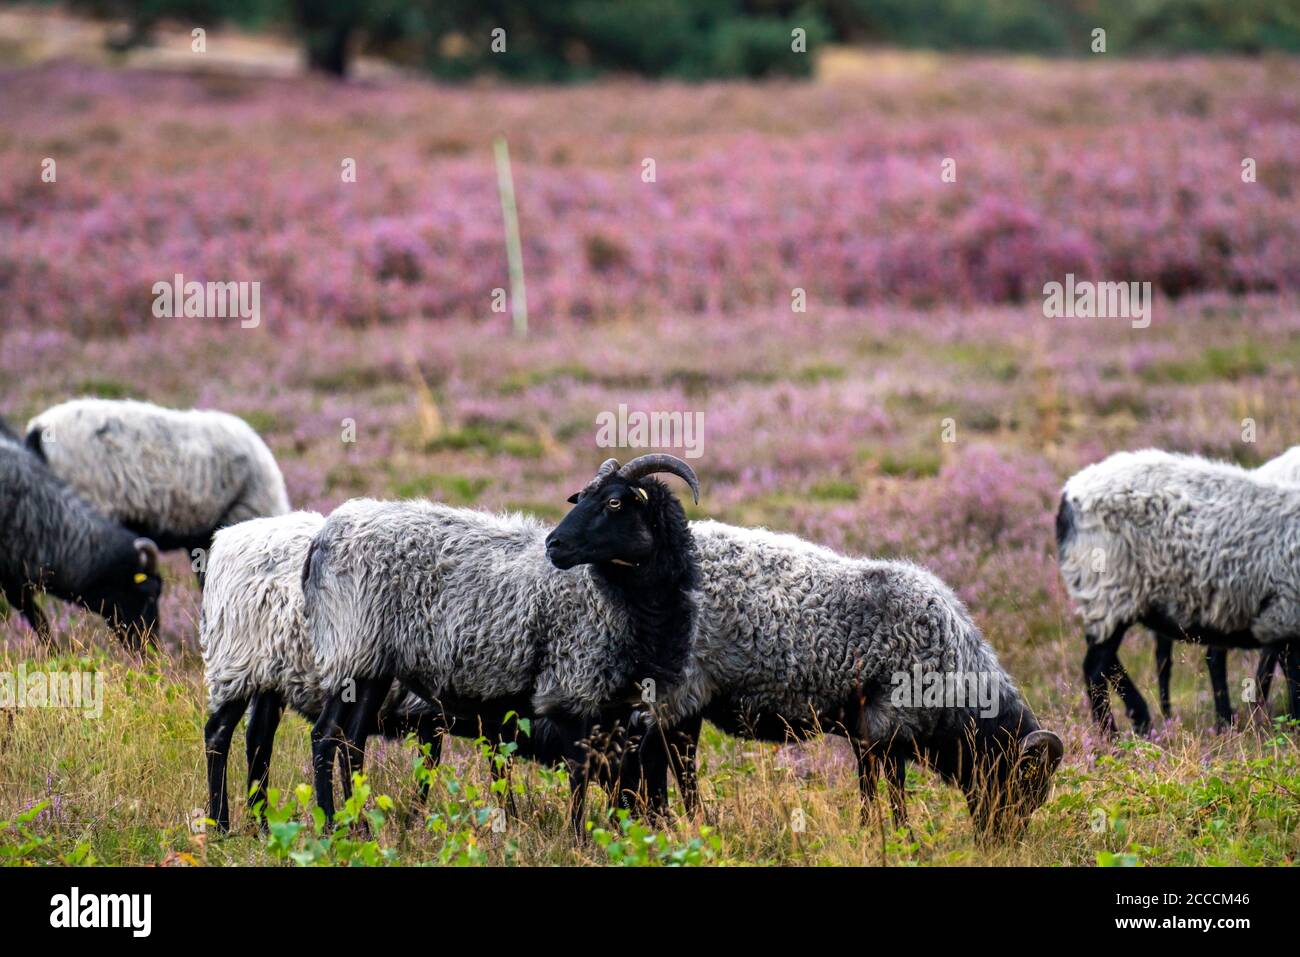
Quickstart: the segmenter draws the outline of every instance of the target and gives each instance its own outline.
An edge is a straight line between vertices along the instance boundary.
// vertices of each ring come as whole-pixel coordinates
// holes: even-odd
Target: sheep
[[[981,837],[1006,837],[1016,834],[1047,796],[1051,778],[1064,753],[1060,737],[1041,726],[958,598],[937,577],[910,563],[846,557],[792,535],[707,521],[691,523],[700,559],[701,590],[700,623],[682,683],[654,706],[655,722],[623,771],[625,779],[642,774],[646,800],[660,813],[665,809],[667,764],[671,763],[689,813],[697,808],[694,756],[703,719],[736,736],[782,743],[830,732],[847,738],[855,752],[864,820],[874,809],[877,777],[885,771],[895,825],[906,826],[904,781],[907,762],[915,757],[964,791],[974,824]]]
[[[249,518],[285,514],[290,508],[282,474],[270,450],[248,424],[231,414],[206,410],[175,410],[140,401],[81,398],[59,404],[35,416],[27,425],[26,444],[61,477],[104,513],[155,542],[163,551],[183,549],[190,554],[201,587],[213,532]]]
[[[4,418],[0,416],[0,442],[7,442],[13,445],[22,445],[23,441],[13,430]]]
[[[218,531],[213,540],[200,615],[200,643],[204,660],[209,716],[204,732],[210,818],[221,832],[229,831],[230,813],[225,780],[228,754],[235,726],[247,709],[246,748],[248,768],[248,806],[251,811],[265,796],[275,734],[284,709],[289,707],[314,723],[319,717],[323,700],[314,654],[304,627],[304,604],[301,581],[305,559],[313,538],[326,521],[320,513],[303,511],[250,520]],[[394,686],[376,729],[390,737],[403,737],[410,731],[434,749],[440,745],[429,709],[412,696],[404,696]]]
[[[329,819],[333,816],[332,767],[340,743],[345,795],[351,771],[362,767],[366,731],[383,696],[395,678],[433,705],[446,720],[509,712],[544,716],[572,772],[570,824],[580,836],[587,778],[585,740],[596,726],[606,728],[642,694],[647,680],[663,690],[680,680],[696,621],[696,553],[682,506],[666,486],[648,476],[666,472],[684,478],[698,502],[699,482],[688,464],[670,455],[644,455],[623,466],[607,459],[566,519],[552,531],[528,516],[491,514],[426,502],[351,501],[333,512],[313,541],[303,573],[307,623],[327,701],[315,729],[314,764],[317,800]],[[584,536],[570,534],[580,521]]]
[[[1226,727],[1233,720],[1227,680],[1227,649],[1211,646],[1205,652],[1216,711],[1216,727]],[[1257,467],[1253,473],[1257,478],[1284,484],[1300,484],[1300,446],[1296,446],[1279,456]],[[1174,639],[1158,632],[1155,636],[1155,654],[1159,693],[1162,714],[1167,718],[1173,716],[1170,701],[1170,683],[1172,668],[1172,650]],[[1258,701],[1267,703],[1273,672],[1280,660],[1280,652],[1274,648],[1261,649],[1256,671]]]
[[[1118,453],[1077,473],[1065,483],[1055,523],[1062,578],[1083,622],[1088,648],[1083,665],[1092,714],[1111,735],[1116,730],[1109,706],[1108,683],[1117,687],[1136,732],[1146,734],[1151,726],[1148,707],[1118,659],[1117,650],[1128,627],[1140,622],[1161,636],[1224,648],[1253,647],[1281,654],[1288,685],[1291,714],[1300,714],[1300,585],[1295,574],[1300,558],[1300,490],[1231,464],[1153,450]],[[1220,722],[1231,720],[1224,687],[1215,702]]]
[[[10,607],[19,611],[44,643],[52,646],[50,625],[36,602],[36,592],[43,591],[80,604],[105,619],[125,645],[137,651],[158,628],[158,599],[162,589],[156,545],[97,512],[21,445],[5,439],[0,442],[0,587]]]

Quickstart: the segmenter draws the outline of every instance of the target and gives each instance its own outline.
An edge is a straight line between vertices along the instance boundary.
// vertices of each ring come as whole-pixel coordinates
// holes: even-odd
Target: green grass
[[[10,709],[0,753],[0,859],[10,863],[193,864],[860,864],[1143,864],[1147,865],[1294,864],[1300,859],[1300,753],[1295,732],[1248,729],[1209,738],[1195,727],[1169,731],[1159,744],[1124,737],[1114,749],[1081,747],[1089,729],[1068,716],[1056,716],[1069,746],[1050,801],[1035,813],[1028,831],[1015,843],[987,846],[975,841],[961,794],[921,768],[908,772],[908,803],[914,837],[889,825],[882,795],[873,824],[862,825],[851,759],[843,742],[829,739],[787,749],[731,738],[706,725],[700,759],[705,815],[695,821],[679,815],[657,829],[613,815],[600,794],[589,802],[592,839],[579,844],[568,835],[564,821],[568,787],[565,774],[518,762],[508,784],[492,784],[486,746],[454,739],[432,777],[430,805],[417,808],[418,755],[412,743],[372,744],[368,776],[350,814],[371,824],[369,835],[344,828],[331,837],[318,830],[307,783],[310,755],[307,722],[287,714],[277,737],[269,800],[270,835],[259,836],[242,804],[244,764],[239,735],[230,753],[233,832],[222,838],[204,828],[203,691],[197,663],[179,664],[165,657],[143,665],[114,650],[59,657],[54,663],[65,668],[96,668],[105,676],[104,710],[98,720],[47,708]],[[0,672],[48,667],[49,660],[6,653],[0,660]],[[520,816],[497,818],[507,786],[514,794]],[[1190,677],[1178,690],[1178,705],[1185,706]]]

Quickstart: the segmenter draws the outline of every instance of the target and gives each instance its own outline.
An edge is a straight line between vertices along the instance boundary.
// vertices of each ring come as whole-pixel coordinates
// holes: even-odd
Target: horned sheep
[[[572,781],[571,825],[580,833],[589,759],[582,743],[593,727],[627,711],[649,681],[662,690],[680,682],[697,621],[697,565],[695,549],[681,503],[653,474],[667,472],[685,479],[698,501],[699,482],[688,464],[668,455],[645,455],[623,466],[609,459],[586,489],[583,500],[555,530],[520,515],[496,515],[432,503],[355,500],[336,509],[315,538],[303,573],[307,623],[327,700],[315,730],[314,763],[318,804],[332,817],[334,755],[340,744],[346,794],[350,771],[362,765],[367,728],[395,678],[417,693],[449,720],[508,711],[545,717],[563,746]],[[344,701],[343,688],[355,688],[355,702]],[[584,535],[569,534],[580,520]]]

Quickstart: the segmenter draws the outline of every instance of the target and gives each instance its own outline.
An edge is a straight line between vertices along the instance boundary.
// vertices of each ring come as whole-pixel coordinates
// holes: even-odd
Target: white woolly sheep
[[[1088,647],[1084,668],[1093,715],[1112,734],[1108,684],[1117,687],[1136,730],[1145,734],[1151,724],[1147,706],[1118,659],[1117,650],[1127,629],[1139,622],[1163,637],[1225,648],[1258,648],[1283,654],[1292,714],[1300,714],[1300,656],[1294,653],[1300,618],[1300,488],[1262,477],[1238,466],[1194,456],[1149,450],[1118,453],[1077,473],[1065,484],[1057,517],[1057,542],[1063,580],[1083,621]],[[1215,693],[1219,721],[1231,720],[1224,684],[1222,697]]]
[[[1227,649],[1210,645],[1204,651],[1216,710],[1216,723],[1222,728],[1233,720],[1227,680]],[[1300,446],[1296,446],[1256,468],[1252,473],[1258,478],[1285,484],[1300,484]],[[1162,713],[1167,718],[1171,717],[1170,690],[1173,638],[1157,633],[1155,637],[1155,654],[1159,694]],[[1256,683],[1259,703],[1267,703],[1274,669],[1280,663],[1281,651],[1275,647],[1261,649],[1256,671]]]
[[[250,518],[283,514],[290,510],[282,474],[269,448],[246,422],[228,413],[205,410],[175,410],[140,401],[85,398],[61,403],[36,416],[28,424],[26,443],[54,472],[107,515],[156,542],[161,549],[209,550],[215,530]],[[203,584],[202,558],[194,565]]]
[[[324,696],[318,679],[314,652],[304,627],[302,581],[303,567],[314,535],[324,526],[324,516],[313,512],[295,512],[284,515],[251,520],[218,531],[213,540],[200,618],[200,643],[203,654],[210,716],[205,728],[210,817],[223,832],[229,828],[229,807],[225,780],[230,742],[239,718],[247,711],[248,807],[265,797],[275,733],[285,706],[314,722],[319,716]],[[395,686],[380,717],[379,731],[395,737],[414,731],[422,742],[438,745],[429,709],[411,695],[408,699]]]

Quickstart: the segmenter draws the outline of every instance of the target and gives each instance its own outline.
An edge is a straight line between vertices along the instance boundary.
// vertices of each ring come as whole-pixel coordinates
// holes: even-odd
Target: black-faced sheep
[[[609,715],[639,700],[646,680],[665,690],[680,681],[696,621],[696,560],[692,538],[680,503],[663,484],[647,477],[664,471],[685,479],[698,499],[698,481],[688,464],[668,455],[646,455],[620,467],[610,459],[586,488],[583,500],[553,532],[527,516],[495,515],[423,502],[351,501],[334,512],[316,537],[304,572],[307,625],[328,699],[318,722],[314,761],[318,804],[332,817],[334,750],[342,743],[344,788],[363,760],[366,731],[395,678],[452,720],[509,711],[544,716],[563,745],[573,784],[571,825],[580,832],[589,758],[582,743],[595,722],[608,727]],[[583,535],[570,534],[581,516]]]
[[[701,592],[700,623],[682,683],[656,706],[658,725],[647,732],[638,754],[653,807],[666,806],[666,765],[672,763],[689,811],[696,805],[694,756],[703,718],[736,736],[779,742],[830,732],[848,738],[855,752],[864,813],[873,805],[877,778],[884,771],[896,824],[905,824],[904,779],[908,760],[922,760],[963,791],[978,832],[992,837],[1014,834],[1045,799],[1064,748],[1057,734],[1042,728],[957,597],[936,577],[912,564],[849,558],[790,535],[701,521],[691,525],[700,557]]]
[[[1110,684],[1118,689],[1137,732],[1145,733],[1151,724],[1147,705],[1119,661],[1117,650],[1127,629],[1138,622],[1165,637],[1221,648],[1261,648],[1281,655],[1288,683],[1291,714],[1300,714],[1300,654],[1295,653],[1300,623],[1300,490],[1236,466],[1192,456],[1150,450],[1114,455],[1079,472],[1065,484],[1057,517],[1057,539],[1062,577],[1082,619],[1088,646],[1084,668],[1093,715],[1108,731],[1115,731],[1108,700]],[[1226,683],[1215,699],[1220,721],[1228,720]]]
[[[46,644],[51,641],[50,626],[34,599],[39,591],[79,604],[104,618],[128,647],[137,648],[157,630],[161,580],[157,572],[158,552],[153,542],[139,536],[99,513],[18,443],[0,439],[0,586],[11,608],[18,610]]]
[[[144,402],[85,398],[61,403],[39,414],[28,423],[26,443],[59,476],[105,514],[156,542],[161,550],[183,549],[190,553],[202,585],[204,559],[215,530],[247,519],[286,513],[290,509],[281,472],[270,450],[248,424],[233,415],[209,410],[172,410]]]

